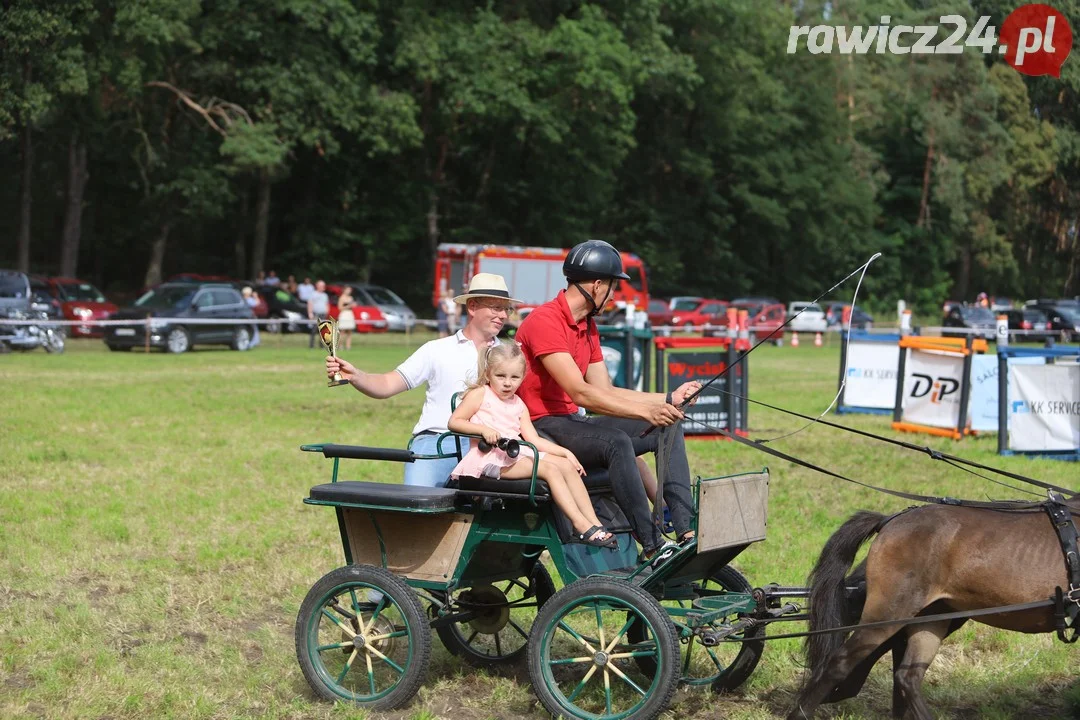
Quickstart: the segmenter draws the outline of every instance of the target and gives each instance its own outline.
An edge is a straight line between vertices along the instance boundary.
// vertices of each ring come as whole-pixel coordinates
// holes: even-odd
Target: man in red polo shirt
[[[657,451],[660,433],[639,437],[648,426],[670,426],[685,416],[674,406],[701,387],[699,382],[686,383],[667,396],[614,387],[602,358],[598,330],[592,318],[609,302],[617,279],[626,279],[619,253],[612,245],[599,240],[589,240],[572,248],[562,266],[569,286],[555,298],[532,311],[521,325],[515,338],[521,345],[531,368],[517,394],[526,402],[535,428],[573,452],[584,465],[608,467],[615,498],[627,517],[646,555],[655,564],[672,555],[676,547],[666,542],[651,516],[648,498],[635,460],[638,455]],[[689,471],[682,429],[677,428],[664,470],[664,496],[680,543],[694,536],[690,526],[693,509]],[[579,414],[579,405],[600,415],[589,417]]]

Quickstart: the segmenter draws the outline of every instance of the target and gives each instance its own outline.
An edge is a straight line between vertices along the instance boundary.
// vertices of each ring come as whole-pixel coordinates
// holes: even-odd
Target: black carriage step
[[[313,486],[310,491],[309,500],[321,503],[379,506],[416,510],[450,510],[454,508],[457,494],[454,490],[445,488],[433,488],[360,481],[343,481]]]
[[[532,479],[523,479],[517,480],[486,477],[464,477],[457,478],[457,486],[463,491],[494,493],[501,495],[519,495],[528,496]],[[588,471],[586,476],[582,478],[587,489],[592,494],[604,494],[610,492],[611,487],[609,475],[606,468],[595,468]],[[535,496],[539,499],[548,499],[551,493],[545,481],[538,478],[535,487]]]

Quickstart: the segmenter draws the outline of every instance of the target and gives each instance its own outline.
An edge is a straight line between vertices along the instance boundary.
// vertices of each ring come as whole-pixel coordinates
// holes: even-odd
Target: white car
[[[798,301],[788,304],[788,318],[795,318],[786,327],[793,332],[801,332],[812,333],[825,332],[828,324],[825,313],[818,304],[809,302]],[[797,313],[798,317],[794,317]]]

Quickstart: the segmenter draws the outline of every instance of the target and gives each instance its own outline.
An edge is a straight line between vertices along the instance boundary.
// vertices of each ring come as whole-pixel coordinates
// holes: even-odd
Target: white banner
[[[964,360],[963,356],[911,349],[906,364],[902,405],[902,421],[932,427],[956,429],[959,421],[961,388]]]
[[[892,409],[895,405],[897,371],[899,355],[899,346],[895,343],[860,343],[853,340],[849,346],[847,356],[847,370],[843,401],[845,406],[872,408]]]
[[[1080,448],[1080,365],[1046,365],[1038,366],[1018,365],[1009,367],[1010,396],[1009,403],[1009,449],[1025,451],[1056,450],[1075,450]]]

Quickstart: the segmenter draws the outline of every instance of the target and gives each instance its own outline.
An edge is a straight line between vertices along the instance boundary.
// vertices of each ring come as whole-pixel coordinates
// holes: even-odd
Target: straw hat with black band
[[[519,304],[523,301],[510,297],[504,278],[500,275],[489,273],[478,273],[473,276],[465,293],[454,297],[454,303],[464,304],[470,299],[477,299],[492,298],[504,300],[509,303]]]

